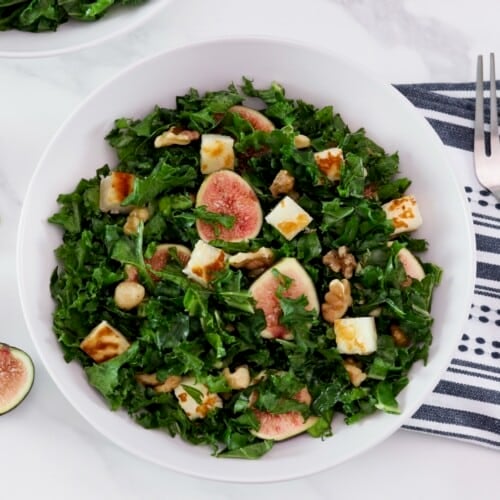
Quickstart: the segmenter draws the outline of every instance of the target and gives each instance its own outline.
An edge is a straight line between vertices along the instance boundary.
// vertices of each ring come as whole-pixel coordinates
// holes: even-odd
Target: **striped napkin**
[[[430,396],[403,428],[472,442],[500,450],[500,202],[479,184],[475,176],[473,166],[473,140],[475,83],[437,84],[396,85],[397,89],[415,105],[436,131],[445,145],[458,178],[466,193],[473,219],[477,251],[476,283],[468,320],[447,371]],[[485,102],[485,121],[489,123],[489,103]]]

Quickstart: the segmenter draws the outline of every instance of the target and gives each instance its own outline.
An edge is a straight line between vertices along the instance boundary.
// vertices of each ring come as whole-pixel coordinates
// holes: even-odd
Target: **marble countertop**
[[[178,474],[143,461],[116,447],[91,427],[69,404],[59,392],[37,356],[22,315],[15,273],[16,232],[24,196],[30,177],[43,150],[64,119],[91,91],[125,67],[154,52],[202,39],[232,35],[271,35],[309,41],[343,54],[388,82],[471,81],[475,74],[475,60],[478,53],[500,52],[498,25],[500,6],[496,0],[478,0],[465,9],[465,2],[425,0],[254,0],[250,3],[232,0],[185,0],[174,2],[145,26],[94,49],[43,59],[0,59],[0,315],[3,319],[0,341],[21,347],[32,355],[36,365],[36,382],[27,400],[14,411],[2,417],[0,425],[0,495],[11,500],[42,498],[61,499],[168,499],[202,498],[208,499],[295,498],[320,499],[331,498],[404,499],[439,498],[468,499],[472,498],[497,499],[499,453],[476,445],[401,430],[362,456],[322,473],[299,480],[273,484],[243,485],[202,480]]]

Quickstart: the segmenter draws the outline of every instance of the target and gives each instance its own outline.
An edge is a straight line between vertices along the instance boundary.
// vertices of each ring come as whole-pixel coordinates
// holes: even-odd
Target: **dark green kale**
[[[56,31],[60,25],[72,20],[91,22],[99,20],[111,9],[140,5],[148,0],[20,0],[0,0],[0,31],[12,29],[31,32],[37,32]]]
[[[50,289],[56,305],[52,324],[67,361],[77,360],[84,368],[90,382],[102,395],[112,409],[124,408],[143,427],[161,429],[195,444],[209,445],[215,456],[254,459],[270,451],[274,442],[254,435],[260,426],[257,411],[278,416],[291,412],[318,418],[308,432],[313,437],[331,436],[333,415],[341,412],[349,425],[376,411],[399,413],[397,397],[411,378],[410,369],[416,361],[426,361],[432,341],[431,296],[441,277],[441,269],[430,263],[422,263],[426,275],[422,280],[408,279],[397,252],[405,248],[417,254],[426,250],[427,241],[404,234],[396,236],[381,204],[404,194],[411,181],[398,177],[399,155],[389,154],[367,137],[364,130],[351,131],[331,105],[319,108],[299,100],[289,99],[278,83],[260,91],[246,78],[240,90],[233,83],[225,90],[203,94],[193,89],[177,99],[173,110],[157,106],[143,119],[119,118],[106,138],[117,154],[116,170],[135,174],[134,189],[121,205],[147,208],[148,217],[131,233],[123,230],[128,216],[99,210],[100,181],[111,173],[108,166],[101,167],[93,178],[81,180],[72,193],[59,195],[60,210],[49,219],[62,230],[62,244],[55,250],[59,264],[52,274]],[[201,183],[199,139],[183,146],[155,147],[155,137],[172,128],[229,135],[235,140],[236,172],[248,181],[258,196],[264,215],[279,202],[268,189],[279,171],[286,170],[296,181],[291,197],[314,218],[307,228],[290,241],[267,223],[251,241],[228,242],[217,239],[209,243],[229,254],[270,248],[276,259],[295,257],[311,277],[321,304],[332,280],[346,278],[342,272],[323,263],[326,254],[345,247],[357,263],[349,277],[352,299],[347,316],[375,316],[379,344],[373,354],[345,356],[337,351],[334,329],[309,303],[306,296],[291,297],[287,292],[293,280],[276,272],[281,284],[274,295],[280,310],[279,324],[291,334],[287,339],[266,339],[261,336],[267,319],[249,290],[257,274],[227,264],[214,275],[209,287],[201,285],[183,273],[185,262],[174,247],[161,267],[153,265],[157,245],[168,242],[192,248],[199,239],[196,220],[231,229],[235,216],[213,212],[202,206],[194,206],[196,193]],[[191,376],[221,398],[223,405],[200,419],[191,420],[181,407],[174,393],[157,391],[154,386],[138,382],[138,374],[154,374],[159,384],[171,377]],[[79,347],[83,339],[104,319],[126,336],[131,346],[117,357],[97,364]],[[260,111],[277,126],[270,133],[254,129],[245,119],[228,109],[250,98],[261,100]],[[125,280],[138,280],[146,289],[146,298],[133,310],[119,309],[113,298],[115,286]],[[313,153],[332,147],[342,148],[344,156],[339,180],[330,180],[317,167]],[[223,371],[247,366],[253,384],[240,389],[232,389]],[[361,384],[353,384],[346,368],[348,362],[365,376]],[[298,150],[293,139],[300,133],[309,137],[311,146]],[[57,8],[67,7],[75,15],[82,14],[78,1],[59,2]],[[188,395],[201,404],[201,393],[195,386],[183,385]],[[310,405],[296,397],[306,386],[311,398]],[[98,16],[104,3],[97,1],[87,15]],[[13,10],[24,5],[8,3]]]

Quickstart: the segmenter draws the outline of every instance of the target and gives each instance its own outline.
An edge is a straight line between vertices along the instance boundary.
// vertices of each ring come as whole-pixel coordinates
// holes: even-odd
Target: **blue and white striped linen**
[[[475,290],[468,320],[450,364],[434,391],[403,428],[457,439],[479,444],[500,450],[500,202],[479,184],[473,170],[473,140],[475,83],[445,84],[396,85],[397,89],[415,105],[436,131],[445,145],[456,174],[467,195],[472,216],[477,248],[477,262]],[[485,101],[485,121],[489,123],[489,102]]]

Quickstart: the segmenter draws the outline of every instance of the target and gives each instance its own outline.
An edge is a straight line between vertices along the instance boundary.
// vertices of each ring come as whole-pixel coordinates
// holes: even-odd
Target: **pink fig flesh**
[[[169,253],[171,249],[175,249],[177,251],[177,255],[181,263],[185,266],[189,260],[191,254],[190,250],[186,247],[182,245],[176,244],[161,244],[157,246],[153,255],[148,261],[151,266],[153,270],[160,270],[164,268],[168,262],[169,258]]]
[[[232,242],[244,241],[256,237],[259,233],[262,226],[262,211],[259,200],[252,188],[242,177],[230,170],[221,170],[209,175],[200,186],[196,200],[196,207],[203,206],[210,212],[234,217],[234,221],[230,229],[218,224],[211,224],[200,219],[195,222],[200,238],[207,242],[216,239]]]
[[[283,291],[283,296],[287,298],[298,298],[304,294],[308,301],[307,310],[319,310],[319,304],[316,291],[313,283],[310,277],[305,270],[295,258],[285,258],[262,274],[250,287],[250,291],[256,302],[256,308],[263,310],[266,320],[266,328],[260,334],[266,338],[280,338],[289,340],[293,338],[293,334],[286,328],[280,324],[280,319],[282,312],[278,297],[275,295],[281,282],[279,277],[274,276],[273,269],[275,269],[292,280],[289,288]]]
[[[425,277],[425,273],[421,265],[417,259],[410,251],[404,248],[398,252],[397,256],[401,263],[407,275],[411,278],[421,281]]]
[[[280,441],[304,432],[313,425],[317,421],[317,417],[311,416],[305,420],[300,412],[296,411],[292,411],[280,414],[275,414],[255,409],[254,413],[260,424],[259,430],[252,432],[255,436],[264,439],[268,439],[276,441]],[[309,405],[311,402],[311,397],[306,387],[304,388],[294,397],[298,401]]]
[[[0,415],[6,413],[16,407],[24,399],[31,389],[34,377],[34,368],[31,359],[25,352],[5,344],[0,344]]]
[[[190,250],[186,247],[182,245],[176,244],[159,244],[156,248],[154,253],[151,258],[145,260],[146,264],[150,265],[153,272],[156,271],[160,271],[165,268],[167,264],[170,257],[169,253],[171,248],[177,250],[177,255],[182,265],[185,266],[189,260],[191,254]],[[151,274],[153,279],[156,280],[157,278],[152,272]]]
[[[269,132],[275,129],[274,124],[265,116],[260,112],[252,108],[240,105],[236,105],[229,108],[229,111],[238,114],[242,118],[249,122],[255,130],[260,130],[265,132]]]

